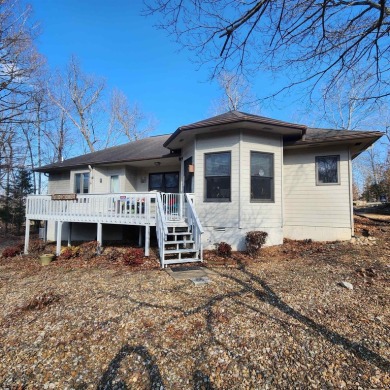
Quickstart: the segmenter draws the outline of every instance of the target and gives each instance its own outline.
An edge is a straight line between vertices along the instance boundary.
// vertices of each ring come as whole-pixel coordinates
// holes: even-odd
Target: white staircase
[[[193,205],[192,197],[188,194],[176,194],[178,201],[175,210],[179,209],[179,213],[175,213],[174,220],[164,205],[164,196],[168,194],[158,194],[157,199],[157,212],[156,229],[159,247],[160,257],[160,261],[162,268],[170,264],[177,264],[203,261],[201,237],[203,231]],[[180,219],[176,218],[178,214],[182,217]]]

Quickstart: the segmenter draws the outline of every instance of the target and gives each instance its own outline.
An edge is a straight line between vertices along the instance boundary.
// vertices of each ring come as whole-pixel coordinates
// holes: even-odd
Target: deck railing
[[[138,192],[136,193],[100,194],[76,194],[72,200],[71,194],[57,195],[53,196],[47,195],[33,195],[27,197],[26,206],[26,218],[30,219],[45,220],[51,220],[75,222],[95,222],[121,224],[134,224],[155,225],[156,208],[155,204],[156,198],[156,193],[150,192]]]
[[[203,254],[202,237],[201,237],[204,232],[203,228],[196,212],[194,205],[194,198],[192,194],[185,193],[186,201],[186,217],[188,225],[191,226],[192,233],[194,242],[194,246],[198,251],[199,259],[203,261]]]

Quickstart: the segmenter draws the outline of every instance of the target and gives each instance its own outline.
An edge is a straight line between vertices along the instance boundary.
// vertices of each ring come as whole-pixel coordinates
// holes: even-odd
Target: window
[[[269,153],[251,152],[250,170],[251,180],[251,201],[274,201],[274,155]]]
[[[113,193],[118,193],[119,191],[119,175],[112,175],[110,178],[110,192]]]
[[[316,185],[338,184],[340,183],[339,172],[339,167],[340,155],[333,155],[331,156],[317,156],[315,160],[316,162]]]
[[[226,201],[230,201],[231,195],[231,152],[223,152],[219,153],[215,153],[205,154],[205,201],[216,201],[221,202]]]
[[[179,193],[179,172],[169,172],[167,173],[153,173],[149,175],[149,190],[151,191],[155,190],[163,192],[172,193]]]
[[[82,194],[89,193],[89,172],[86,172],[82,173],[76,173],[75,176],[75,192],[78,193]]]

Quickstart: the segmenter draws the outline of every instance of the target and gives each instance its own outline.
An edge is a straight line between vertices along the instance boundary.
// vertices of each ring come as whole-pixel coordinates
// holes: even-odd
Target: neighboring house
[[[27,219],[47,220],[47,239],[57,239],[59,252],[61,240],[97,239],[101,243],[105,240],[122,239],[123,225],[138,225],[145,228],[145,250],[148,255],[150,227],[156,226],[162,264],[201,260],[202,247],[213,248],[215,243],[225,241],[237,249],[245,249],[245,233],[252,230],[262,230],[268,233],[267,245],[280,245],[284,239],[349,240],[353,234],[352,185],[352,160],[383,135],[379,132],[318,129],[235,111],[178,128],[173,134],[151,137],[45,166],[36,170],[49,174],[48,195],[30,196],[27,203]]]

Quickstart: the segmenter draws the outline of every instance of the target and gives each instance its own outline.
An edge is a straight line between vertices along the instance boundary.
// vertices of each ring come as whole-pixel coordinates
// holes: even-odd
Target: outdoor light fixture
[[[156,166],[160,166],[162,164],[159,162],[154,162],[155,167]]]

